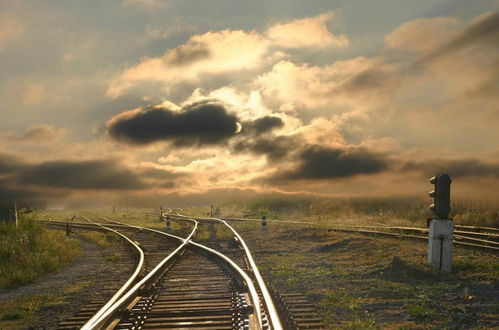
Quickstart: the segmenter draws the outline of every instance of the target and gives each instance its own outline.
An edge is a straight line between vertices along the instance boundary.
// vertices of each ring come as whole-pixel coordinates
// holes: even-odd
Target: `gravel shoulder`
[[[10,307],[12,311],[0,317],[0,329],[51,329],[56,328],[59,322],[73,315],[91,301],[104,295],[104,291],[121,286],[132,272],[134,264],[130,251],[120,244],[103,247],[88,241],[77,235],[82,245],[82,256],[71,265],[55,273],[41,277],[35,283],[16,288],[0,291],[0,310],[4,307]]]
[[[96,245],[80,238],[83,254],[71,265],[55,273],[46,275],[40,278],[34,283],[19,287],[6,289],[0,291],[0,302],[4,302],[22,297],[33,295],[52,294],[59,294],[63,292],[65,287],[74,285],[82,275],[87,274],[97,275],[98,268],[104,261],[105,255],[103,249]]]

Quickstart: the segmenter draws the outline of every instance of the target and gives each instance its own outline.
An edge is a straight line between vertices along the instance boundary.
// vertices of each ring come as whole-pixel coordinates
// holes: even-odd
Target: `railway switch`
[[[451,272],[452,260],[453,239],[454,225],[453,220],[449,217],[450,209],[450,189],[451,179],[448,173],[440,173],[430,179],[430,183],[434,185],[434,190],[429,193],[430,197],[434,199],[434,203],[429,208],[434,212],[436,217],[428,220],[429,228],[428,263],[435,269],[447,272]]]

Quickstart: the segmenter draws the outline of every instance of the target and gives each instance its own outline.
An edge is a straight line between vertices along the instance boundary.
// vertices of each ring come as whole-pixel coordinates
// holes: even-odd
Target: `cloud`
[[[19,38],[23,34],[25,27],[21,23],[21,22],[15,19],[11,18],[6,15],[0,15],[0,52],[7,47],[8,43]]]
[[[50,143],[59,140],[67,134],[67,130],[63,128],[58,128],[51,125],[43,124],[41,125],[37,125],[27,128],[25,132],[21,134],[13,132],[6,132],[2,137],[2,139],[11,142],[15,143],[38,144]]]
[[[498,47],[497,41],[499,37],[499,11],[486,14],[479,17],[453,38],[436,49],[420,58],[416,63],[420,64],[433,61],[443,56],[457,52],[468,47],[480,44],[484,46],[488,46],[496,48]]]
[[[370,68],[358,73],[353,75],[344,81],[339,89],[339,90],[343,91],[347,91],[352,93],[369,90],[374,90],[377,92],[395,87],[396,79],[392,72],[382,71],[382,69],[374,68]]]
[[[144,184],[136,174],[127,168],[110,160],[87,160],[79,161],[60,160],[56,161],[48,161],[43,163],[32,165],[26,165],[15,172],[20,183],[24,184],[48,187],[55,187],[81,190],[121,190],[140,189],[145,188]]]
[[[147,35],[155,39],[167,39],[174,36],[179,35],[186,33],[193,33],[198,29],[196,25],[189,24],[177,17],[172,20],[166,27],[161,26],[157,26],[147,25],[146,30]]]
[[[114,98],[120,97],[128,90],[141,83],[153,82],[165,85],[167,89],[183,83],[197,83],[215,76],[221,76],[226,74],[249,73],[259,70],[287,56],[278,48],[343,47],[348,44],[348,38],[342,35],[338,36],[331,33],[326,26],[326,22],[332,18],[331,12],[311,18],[307,18],[271,26],[266,33],[262,34],[256,31],[230,30],[212,31],[191,36],[186,43],[175,48],[168,49],[162,56],[142,59],[140,63],[124,70],[119,76],[112,80],[106,92],[107,96]],[[163,34],[159,31],[148,27],[148,33],[156,37]]]
[[[425,52],[433,49],[445,42],[455,33],[459,22],[455,17],[438,17],[436,18],[419,18],[405,23],[395,29],[385,37],[385,47],[393,49],[406,50],[420,52]]]
[[[62,201],[83,191],[88,192],[88,190],[109,192],[126,191],[140,191],[147,186],[143,180],[147,174],[132,170],[114,159],[88,160],[55,160],[36,163],[31,163],[24,159],[11,154],[0,153],[0,217],[7,217],[15,201],[19,207],[39,208],[44,207],[51,201],[55,200]]]
[[[27,105],[35,105],[41,103],[44,99],[46,94],[45,89],[42,84],[30,83],[26,86],[23,103]]]
[[[222,143],[236,134],[238,119],[233,115],[229,114],[222,104],[206,101],[185,106],[181,111],[175,111],[165,108],[150,108],[127,111],[112,117],[108,123],[108,131],[111,137],[119,141],[139,145],[144,145],[162,141],[170,141],[177,146],[193,146]]]
[[[326,22],[328,21],[333,17],[333,13],[326,13],[314,17],[295,20],[287,23],[282,23],[273,25],[267,30],[266,35],[268,38],[274,45],[285,48],[298,48],[313,47],[317,48],[336,47],[344,47],[348,45],[349,41],[347,37],[343,35],[334,35],[327,29]]]
[[[324,148],[320,146],[308,146],[298,154],[298,165],[292,170],[283,173],[279,173],[272,179],[283,180],[314,180],[333,179],[350,177],[361,174],[372,174],[382,172],[388,168],[387,160],[378,155],[372,153],[365,149],[357,148],[342,149]]]
[[[456,178],[465,177],[473,177],[477,178],[486,177],[490,177],[499,178],[499,164],[487,163],[477,159],[448,160],[436,159],[422,162],[406,162],[402,167],[402,171],[417,171],[429,177],[434,175],[440,172],[447,173]]]
[[[274,137],[262,138],[258,138],[250,140],[243,140],[238,142],[233,145],[233,149],[235,153],[244,152],[248,152],[252,153],[256,155],[263,155],[267,156],[270,161],[274,161],[282,159],[289,155],[293,149],[296,145],[296,139],[284,136],[276,136]]]
[[[14,187],[10,181],[0,178],[0,220],[4,219],[8,219],[14,209],[14,204],[16,204],[18,208],[36,208],[45,207],[49,198],[53,196],[48,192],[41,193],[41,192],[23,187]]]
[[[284,122],[281,118],[274,116],[265,116],[252,121],[244,122],[242,126],[242,131],[243,133],[247,132],[255,135],[262,134],[269,132],[277,128],[280,128],[284,126]]]
[[[293,112],[299,112],[301,115],[312,112],[316,114],[321,111],[325,114],[339,113],[357,108],[363,104],[359,99],[359,93],[350,93],[344,86],[351,78],[368,70],[373,70],[372,72],[382,72],[386,70],[385,65],[378,60],[360,57],[347,60],[334,62],[332,65],[316,66],[305,63],[297,64],[290,61],[281,61],[273,66],[271,70],[255,78],[254,83],[255,87],[259,88],[265,100],[282,111]],[[370,77],[364,77],[365,80]]]
[[[0,152],[0,175],[4,174],[8,174],[12,172],[21,165],[23,164],[21,160],[19,158],[14,155]]]
[[[204,59],[208,59],[210,56],[210,50],[207,45],[202,43],[197,44],[183,45],[176,48],[167,53],[163,58],[163,60],[167,66],[185,66]]]
[[[107,91],[107,95],[114,98],[120,96],[127,90],[137,83],[150,81],[171,84],[177,84],[183,82],[197,82],[205,76],[233,72],[249,71],[259,67],[264,64],[268,53],[268,42],[265,38],[254,31],[247,32],[240,30],[223,30],[216,32],[209,32],[192,36],[184,45],[168,50],[161,57],[147,58],[137,65],[127,69],[116,79],[112,81]]]
[[[29,162],[27,160],[11,154],[4,153],[0,153],[0,176],[6,180],[9,179],[9,186],[12,187],[19,185],[27,189],[32,186],[44,188],[50,187],[63,188],[74,190],[87,190],[91,189],[98,190],[118,190],[141,189],[145,187],[142,178],[146,177],[149,173],[133,170],[114,159],[65,160],[61,159],[35,163]]]
[[[164,180],[171,180],[180,177],[185,176],[185,173],[179,172],[175,172],[170,170],[157,167],[153,166],[147,166],[145,167],[141,167],[138,172],[139,173],[141,177],[146,178]]]

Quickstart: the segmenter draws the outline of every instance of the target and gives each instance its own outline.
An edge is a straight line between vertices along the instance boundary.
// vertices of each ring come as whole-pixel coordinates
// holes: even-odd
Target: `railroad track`
[[[429,232],[428,228],[396,226],[351,226],[345,225],[323,226],[316,225],[308,222],[277,220],[267,220],[268,223],[294,225],[311,228],[320,228],[332,231],[338,231],[374,235],[388,237],[402,238],[418,240],[428,240],[428,234]],[[472,226],[455,225],[454,237],[453,241],[455,245],[465,247],[477,249],[494,253],[499,253],[499,228]],[[244,221],[261,222],[261,220],[257,219],[225,218],[223,220],[232,221]]]
[[[235,240],[232,239],[223,241],[217,240],[209,240],[203,244],[218,250],[229,256],[252,276],[258,282],[263,283],[259,285],[258,292],[261,301],[266,301],[271,300],[275,303],[271,311],[263,306],[262,307],[267,313],[272,322],[272,318],[279,318],[279,321],[284,329],[323,329],[323,322],[314,305],[304,296],[298,293],[286,294],[280,294],[272,288],[265,284],[243,239],[224,219],[213,218],[194,217],[194,219],[207,223],[210,228],[210,233],[216,232],[215,226],[221,227],[231,232]],[[174,212],[169,212],[164,215],[168,215],[174,218],[184,219],[190,217]],[[234,249],[233,246],[239,246],[239,249]]]
[[[211,242],[212,248],[193,241],[198,228],[198,221],[186,218],[182,221],[189,221],[194,225],[191,233],[185,238],[149,228],[134,226],[105,219],[105,223],[73,223],[70,227],[82,230],[103,230],[110,231],[136,244],[136,251],[142,250],[144,260],[141,266],[137,265],[134,278],[130,278],[112,298],[95,311],[95,303],[90,307],[85,307],[73,317],[60,323],[60,329],[112,329],[157,329],[166,328],[191,329],[283,329],[282,325],[273,302],[245,243],[227,223],[226,228],[234,234],[237,240],[230,244]],[[49,226],[66,226],[65,222],[45,222]]]

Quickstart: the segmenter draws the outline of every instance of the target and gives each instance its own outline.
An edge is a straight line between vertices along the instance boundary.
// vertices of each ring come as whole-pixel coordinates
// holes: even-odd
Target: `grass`
[[[68,297],[82,290],[90,285],[90,281],[83,281],[76,284],[64,287],[61,291],[53,294],[44,294],[20,297],[20,298],[0,303],[0,329],[14,329],[29,328],[36,320],[37,315],[41,309],[53,306],[64,304]]]
[[[20,221],[19,228],[16,228],[15,224],[0,222],[0,288],[13,287],[33,282],[39,277],[48,273],[54,272],[69,264],[76,258],[81,255],[81,249],[80,242],[73,238],[66,237],[63,232],[44,229],[34,221],[34,215],[22,215]]]
[[[238,217],[261,218],[264,214],[269,219],[280,219],[300,221],[309,221],[326,224],[336,223],[366,225],[387,225],[426,226],[426,218],[431,217],[428,207],[431,203],[430,198],[424,199],[406,197],[402,198],[341,198],[333,199],[329,198],[297,197],[278,198],[270,196],[247,201],[228,201],[217,203],[216,208],[223,217]],[[468,225],[488,226],[495,227],[499,226],[499,205],[491,205],[478,202],[463,200],[454,200],[451,215],[457,224]],[[201,210],[209,210],[209,206],[192,208],[192,212],[197,213]]]
[[[57,295],[44,294],[42,295],[26,296],[0,304],[0,329],[6,329],[23,328],[27,327],[35,321],[36,313],[39,309],[60,304],[63,302],[62,296]]]
[[[87,231],[82,231],[78,234],[81,236],[85,239],[103,248],[114,246],[122,244],[122,242],[118,236],[115,235],[117,234],[111,233],[106,233]]]
[[[457,328],[461,327],[491,329],[499,318],[499,293],[497,285],[499,262],[496,256],[467,249],[455,248],[452,273],[448,274],[436,271],[427,265],[426,254],[427,244],[390,238],[367,237],[359,234],[328,232],[324,229],[303,229],[296,226],[285,226],[274,223],[270,225],[268,232],[262,232],[259,223],[235,223],[236,228],[250,246],[265,278],[271,279],[273,288],[282,293],[301,293],[314,302],[327,327],[331,329],[380,329]]]

